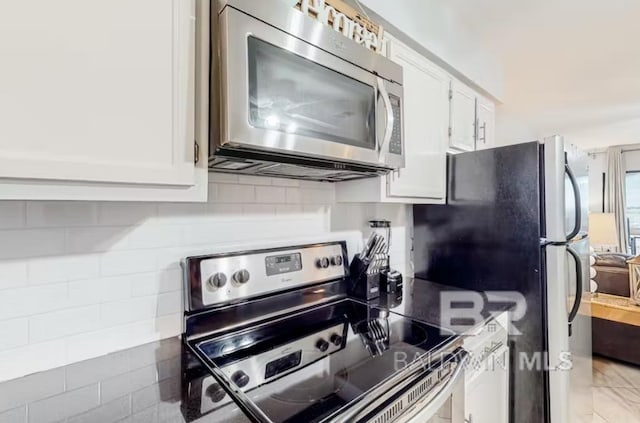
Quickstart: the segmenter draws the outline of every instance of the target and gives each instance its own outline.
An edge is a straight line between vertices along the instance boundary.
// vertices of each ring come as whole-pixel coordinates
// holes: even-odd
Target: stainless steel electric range
[[[414,422],[463,422],[464,369],[468,356],[457,337],[440,329],[393,312],[388,307],[374,306],[348,298],[348,257],[344,241],[318,244],[191,257],[184,260],[186,291],[183,368],[183,399],[197,415],[186,416],[189,421],[278,423],[283,422]],[[395,295],[389,301],[396,302],[400,299]]]

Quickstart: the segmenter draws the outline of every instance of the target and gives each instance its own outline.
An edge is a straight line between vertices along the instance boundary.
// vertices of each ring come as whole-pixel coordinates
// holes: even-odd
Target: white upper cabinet
[[[195,165],[196,0],[62,0],[1,1],[0,6],[0,160],[0,198],[139,200],[205,200],[207,191],[196,187],[206,176],[206,169]],[[200,162],[206,162],[206,140],[200,143]],[[15,190],[15,181],[21,182],[22,190]]]
[[[493,147],[495,144],[495,105],[492,101],[480,96],[477,99],[477,140],[476,145],[477,149],[484,149]]]
[[[448,127],[447,121],[448,89],[449,82],[448,75],[419,54],[396,41],[390,45],[390,58],[403,67],[404,89],[404,112],[405,168],[387,178],[388,184],[388,195],[394,197],[412,197],[436,199],[444,199],[446,195],[446,143]]]
[[[476,148],[476,94],[472,89],[456,80],[451,80],[450,103],[450,148],[455,150],[466,151],[474,151]]]
[[[336,196],[338,202],[378,202],[415,204],[426,203],[443,203],[446,198],[446,154],[448,146],[448,101],[449,79],[448,74],[421,55],[398,41],[390,37],[388,55],[394,61],[403,67],[403,113],[405,161],[405,167],[385,177],[372,178],[338,183],[336,187]]]

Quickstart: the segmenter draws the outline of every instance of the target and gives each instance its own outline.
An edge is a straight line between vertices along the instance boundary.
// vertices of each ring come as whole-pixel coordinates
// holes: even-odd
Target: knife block
[[[351,284],[349,294],[353,297],[366,301],[380,297],[380,284],[381,276],[380,271],[388,265],[388,256],[380,257],[376,256],[374,260],[369,261],[361,259],[359,254],[355,256],[350,265],[350,270]],[[386,260],[384,266],[379,266],[374,269],[372,266],[376,260]]]

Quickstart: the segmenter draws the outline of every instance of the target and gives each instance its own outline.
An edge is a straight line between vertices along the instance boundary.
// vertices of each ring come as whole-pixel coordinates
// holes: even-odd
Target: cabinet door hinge
[[[448,135],[450,139],[452,136],[452,128],[451,125],[448,129]]]
[[[194,164],[198,164],[200,159],[200,148],[198,143],[197,140],[194,140]]]
[[[453,98],[453,91],[454,90],[450,89],[449,90],[448,96],[449,100],[452,100]]]

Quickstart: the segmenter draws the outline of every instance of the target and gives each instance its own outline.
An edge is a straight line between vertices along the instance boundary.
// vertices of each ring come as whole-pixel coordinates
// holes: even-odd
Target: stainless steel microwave
[[[214,171],[329,181],[339,181],[379,175],[404,167],[402,68],[385,57],[360,45],[334,30],[305,15],[282,0],[221,0],[211,13],[212,55],[211,66],[212,90],[211,143],[209,167]]]

